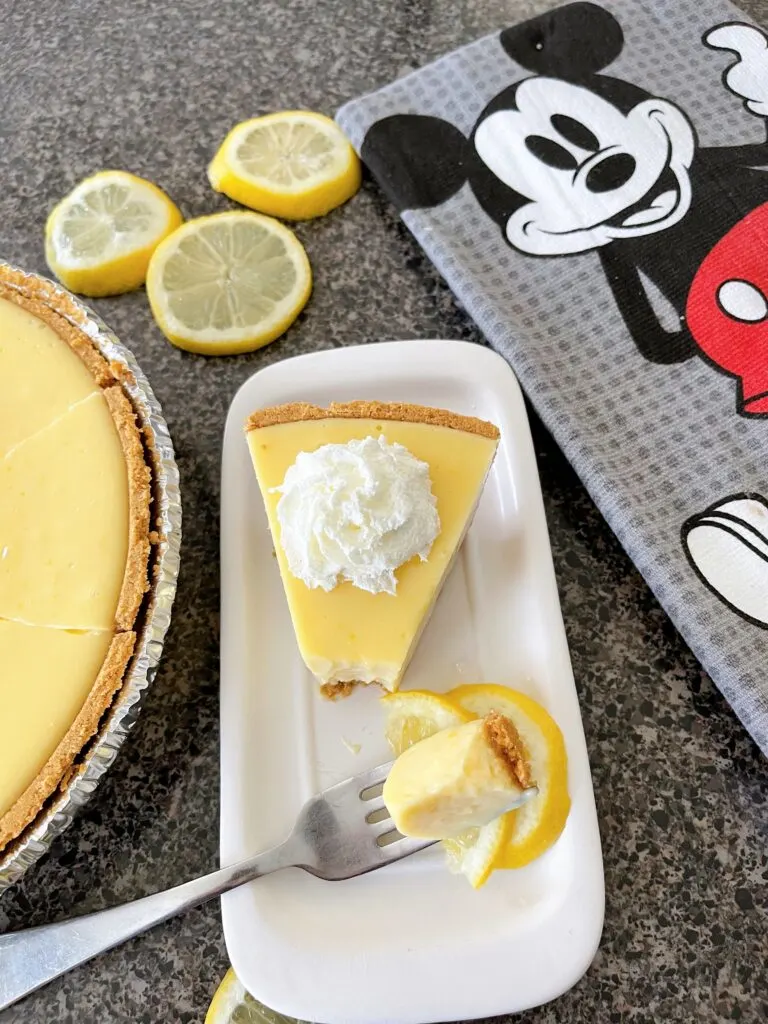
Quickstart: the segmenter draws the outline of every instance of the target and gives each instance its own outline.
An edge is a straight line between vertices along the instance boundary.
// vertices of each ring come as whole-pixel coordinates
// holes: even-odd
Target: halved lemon
[[[213,189],[252,209],[289,220],[303,220],[323,215],[348,200],[359,189],[361,181],[360,161],[351,145],[334,121],[318,113],[303,111],[286,111],[244,121],[230,131],[208,168],[208,176]]]
[[[499,868],[519,868],[531,862],[552,846],[564,828],[570,808],[567,772],[567,757],[562,733],[554,720],[540,704],[525,694],[507,687],[491,684],[468,684],[450,691],[448,698],[466,711],[482,717],[494,709],[511,719],[518,731],[528,755],[532,775],[540,794],[518,809],[505,815],[510,824],[510,833],[500,857]]]
[[[257,1001],[247,992],[231,967],[225,975],[217,990],[209,1007],[204,1024],[306,1024],[294,1018],[290,1018],[273,1011]]]
[[[63,285],[74,292],[93,297],[119,294],[137,289],[144,283],[151,255],[162,240],[182,223],[182,215],[170,198],[152,183],[124,171],[102,171],[80,182],[49,214],[45,232],[46,258],[50,268]]]
[[[311,268],[305,250],[294,233],[274,219],[249,212],[239,211],[202,217],[187,222],[167,238],[152,255],[147,276],[147,292],[153,315],[164,335],[179,348],[208,355],[224,355],[252,351],[276,339],[287,330],[307,302],[312,288]]]
[[[399,756],[405,749],[445,728],[461,725],[477,717],[475,713],[461,707],[447,697],[427,691],[399,691],[382,697],[385,714],[385,735],[395,755]],[[475,889],[484,884],[494,869],[500,866],[500,859],[511,837],[509,816],[505,815],[480,828],[472,829],[452,839],[442,842],[451,870],[465,875]]]

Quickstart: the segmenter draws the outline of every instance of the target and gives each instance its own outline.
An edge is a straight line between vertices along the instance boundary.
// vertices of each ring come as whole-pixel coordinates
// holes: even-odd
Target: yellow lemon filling
[[[396,761],[384,785],[383,798],[397,829],[405,836],[438,840],[452,838],[469,829],[482,827],[520,803],[534,787],[518,735],[511,722],[495,711],[483,718],[442,730],[407,749]]]

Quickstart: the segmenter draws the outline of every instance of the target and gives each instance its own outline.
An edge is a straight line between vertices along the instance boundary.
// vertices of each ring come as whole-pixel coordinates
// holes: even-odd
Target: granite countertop
[[[605,859],[607,905],[603,939],[594,964],[575,988],[556,1002],[515,1018],[527,1024],[768,1019],[767,764],[672,627],[558,450],[534,418],[534,433],[562,604],[590,753]],[[541,9],[548,0],[359,0],[242,2],[65,0],[37,5],[3,0],[0,51],[4,93],[0,122],[0,255],[28,269],[46,272],[41,233],[48,208],[81,178],[101,168],[120,167],[151,178],[169,192],[188,217],[226,209],[229,203],[209,190],[204,167],[231,125],[257,113],[298,106],[333,113],[342,102],[485,32]],[[142,895],[218,866],[218,524],[220,448],[226,409],[239,385],[257,369],[297,353],[399,337],[481,338],[375,186],[370,183],[344,209],[298,228],[316,273],[316,289],[307,310],[283,339],[252,355],[218,360],[188,355],[169,346],[154,327],[143,292],[93,304],[137,356],[164,408],[178,453],[185,513],[182,569],[174,617],[161,669],[133,732],[84,814],[22,883],[0,897],[0,930],[38,924]],[[0,1022],[199,1022],[228,963],[216,902],[88,964],[0,1016]],[[753,0],[743,6],[768,21],[768,4]]]

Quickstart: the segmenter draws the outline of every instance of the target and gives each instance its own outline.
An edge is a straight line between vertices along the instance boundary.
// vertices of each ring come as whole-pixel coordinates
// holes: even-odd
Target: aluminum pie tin
[[[138,715],[142,698],[156,674],[171,616],[180,563],[181,507],[178,470],[170,434],[159,404],[147,380],[131,353],[92,310],[51,281],[2,263],[4,284],[43,302],[85,333],[109,362],[133,405],[144,439],[145,457],[152,474],[152,527],[160,538],[151,548],[149,568],[150,587],[136,623],[137,640],[134,654],[121,686],[95,734],[82,751],[72,771],[24,832],[0,853],[0,892],[17,882],[32,865],[48,851],[53,841],[69,827],[80,808],[85,804],[116,757]]]

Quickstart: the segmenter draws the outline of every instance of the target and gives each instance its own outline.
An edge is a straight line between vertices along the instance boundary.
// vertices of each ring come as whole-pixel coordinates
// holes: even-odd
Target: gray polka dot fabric
[[[336,117],[418,240],[495,349],[507,358],[539,415],[562,447],[620,540],[673,621],[762,749],[768,755],[768,683],[763,665],[768,639],[768,134],[768,44],[763,33],[730,3],[705,1],[607,2],[569,4],[520,26],[509,26],[342,108]]]

